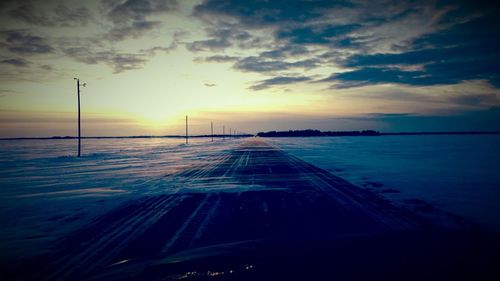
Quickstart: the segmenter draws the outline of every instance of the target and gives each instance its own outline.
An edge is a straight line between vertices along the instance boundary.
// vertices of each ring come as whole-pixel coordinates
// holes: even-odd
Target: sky
[[[358,130],[371,129],[387,132],[434,131],[500,131],[500,8],[491,1],[375,1],[339,0],[297,1],[209,0],[197,1],[163,0],[67,0],[55,1],[4,0],[0,4],[0,137],[35,137],[76,135],[77,98],[75,77],[88,84],[81,88],[82,131],[85,136],[162,135],[184,134],[184,117],[188,114],[191,134],[209,134],[212,121],[217,134],[222,132],[222,126],[250,133],[272,130],[306,129],[335,130]]]

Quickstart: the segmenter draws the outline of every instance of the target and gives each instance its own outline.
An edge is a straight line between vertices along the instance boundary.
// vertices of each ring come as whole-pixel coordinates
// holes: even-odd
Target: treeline
[[[377,131],[372,130],[354,131],[324,131],[308,129],[306,130],[299,130],[279,131],[259,132],[256,136],[263,137],[305,137],[326,136],[378,136],[381,134]]]

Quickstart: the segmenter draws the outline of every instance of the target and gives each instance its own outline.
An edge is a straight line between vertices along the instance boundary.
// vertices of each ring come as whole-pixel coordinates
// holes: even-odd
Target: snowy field
[[[416,135],[411,136],[349,137],[281,138],[265,139],[283,150],[345,179],[358,186],[370,189],[395,202],[403,204],[418,200],[423,200],[442,210],[463,216],[472,221],[500,232],[500,135]]]
[[[7,259],[13,256],[21,256],[27,251],[31,255],[46,251],[51,242],[88,223],[97,216],[106,213],[126,200],[148,194],[174,192],[175,187],[165,177],[193,166],[206,163],[214,156],[238,146],[243,140],[234,139],[228,140],[191,139],[189,145],[185,145],[183,139],[154,138],[150,139],[83,139],[83,157],[75,158],[76,140],[0,140],[0,224],[2,228],[0,240],[0,259]],[[460,215],[493,229],[500,230],[500,149],[500,135],[475,136],[392,136],[368,137],[279,138],[265,140],[285,151],[362,187],[373,191],[402,205],[417,200],[423,200],[443,210]]]
[[[189,145],[184,145],[184,139],[159,138],[149,139],[82,139],[82,158],[76,158],[76,140],[0,140],[0,223],[2,230],[0,237],[0,258],[7,258],[11,255],[20,256],[26,251],[32,254],[46,250],[44,247],[54,240],[76,229],[134,196],[140,196],[153,193],[169,193],[173,188],[170,183],[164,180],[166,176],[210,160],[211,156],[234,147],[242,141],[238,139],[210,141],[206,138],[194,138],[189,140]]]

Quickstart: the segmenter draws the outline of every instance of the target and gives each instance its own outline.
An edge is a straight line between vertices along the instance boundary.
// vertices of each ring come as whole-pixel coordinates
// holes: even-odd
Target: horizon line
[[[459,135],[482,134],[500,134],[500,131],[417,131],[415,132],[379,132],[379,136],[390,135],[441,135],[445,134],[450,135]],[[81,139],[103,139],[148,138],[186,138],[186,135],[134,135],[130,136],[89,136],[81,137]],[[0,138],[0,140],[57,140],[74,139],[78,139],[78,136],[52,136],[48,137],[4,137]],[[233,137],[246,137],[257,136],[257,134],[251,134],[239,134],[235,135],[223,134],[212,135],[215,137],[221,138],[226,137],[230,138]],[[211,138],[213,136],[208,134],[204,134],[202,135],[197,135],[189,136],[189,138]],[[354,132],[352,131],[320,131],[323,132]],[[289,132],[290,130],[286,131],[273,131],[276,132]],[[335,137],[334,135],[329,137]],[[298,131],[303,131],[301,130],[295,130]],[[272,131],[266,131],[269,132],[274,132]]]

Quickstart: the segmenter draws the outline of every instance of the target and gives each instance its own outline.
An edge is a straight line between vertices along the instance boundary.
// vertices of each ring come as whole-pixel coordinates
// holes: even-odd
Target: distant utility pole
[[[80,104],[80,86],[86,87],[86,83],[81,84],[79,79],[78,78],[74,78],[74,80],[76,80],[77,85],[77,89],[78,107],[78,152],[77,157],[80,157],[81,155],[81,123]]]
[[[229,138],[233,137],[232,136],[232,132],[230,127],[229,129]]]
[[[213,142],[214,135],[213,132],[213,122],[211,122],[211,141]]]
[[[225,125],[223,125],[223,139],[225,139]]]
[[[186,140],[186,144],[188,144],[188,117],[186,114],[185,125],[185,134],[186,136],[185,135]]]

